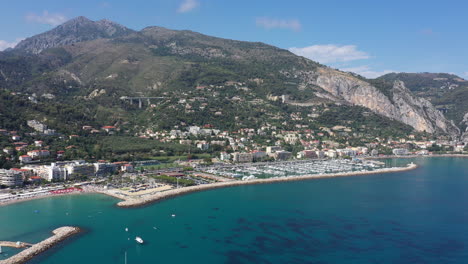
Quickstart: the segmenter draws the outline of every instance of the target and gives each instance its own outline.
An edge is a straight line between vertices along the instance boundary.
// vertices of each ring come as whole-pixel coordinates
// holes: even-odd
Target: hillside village
[[[404,137],[374,137],[346,126],[338,125],[311,130],[307,125],[296,125],[296,129],[284,130],[268,123],[258,128],[243,128],[231,131],[219,129],[215,124],[176,126],[172,129],[162,130],[147,129],[131,135],[126,134],[120,127],[108,125],[100,127],[83,125],[79,134],[64,135],[36,120],[28,120],[25,131],[15,131],[0,129],[2,148],[1,158],[3,168],[0,172],[0,185],[4,188],[47,182],[61,182],[81,180],[109,176],[121,173],[141,172],[153,169],[155,165],[168,163],[161,159],[137,161],[133,159],[109,161],[92,158],[85,152],[86,145],[72,145],[82,138],[126,136],[144,142],[159,142],[163,144],[185,146],[186,153],[166,168],[171,168],[175,171],[181,171],[185,167],[194,167],[213,164],[249,163],[312,159],[350,159],[366,157],[443,154],[448,153],[465,153],[468,149],[464,143],[452,140],[445,136],[434,137],[423,133],[414,133]],[[290,120],[301,120],[301,112],[290,114]],[[205,158],[197,159],[190,153],[200,153]],[[179,104],[187,108],[187,104],[182,98]],[[163,150],[160,156],[171,158]],[[159,170],[169,173],[163,166]],[[62,148],[58,148],[59,141]]]

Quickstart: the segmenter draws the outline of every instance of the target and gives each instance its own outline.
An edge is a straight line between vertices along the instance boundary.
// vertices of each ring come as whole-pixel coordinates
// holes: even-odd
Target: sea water
[[[387,161],[399,165],[403,162],[415,161],[421,167],[405,172],[349,177],[342,177],[258,185],[249,185],[213,190],[185,195],[140,208],[125,209],[116,207],[117,199],[97,194],[55,197],[36,200],[0,207],[0,240],[38,242],[48,237],[53,229],[67,225],[80,226],[84,232],[42,254],[28,263],[124,263],[127,251],[127,263],[403,263],[468,263],[468,158],[422,158],[420,159]],[[3,247],[2,259],[19,251]],[[134,241],[136,236],[140,236],[145,242],[142,246]]]

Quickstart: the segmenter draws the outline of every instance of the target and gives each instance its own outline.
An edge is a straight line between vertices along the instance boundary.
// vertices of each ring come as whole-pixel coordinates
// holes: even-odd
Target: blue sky
[[[21,39],[46,31],[71,18],[82,15],[94,20],[106,18],[133,29],[139,30],[147,26],[161,26],[173,29],[188,29],[206,34],[225,38],[250,41],[259,41],[283,48],[333,67],[356,72],[369,77],[374,77],[387,72],[450,72],[468,79],[468,1],[456,0],[435,1],[431,0],[395,0],[391,1],[361,0],[311,0],[307,1],[291,0],[287,1],[247,0],[226,1],[214,0],[86,0],[74,1],[52,0],[18,0],[5,2],[0,10],[0,50],[12,46]]]

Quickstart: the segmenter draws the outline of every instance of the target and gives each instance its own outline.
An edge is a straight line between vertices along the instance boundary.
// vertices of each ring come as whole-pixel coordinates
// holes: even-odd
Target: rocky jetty
[[[13,264],[24,263],[34,257],[66,239],[71,236],[80,232],[80,230],[78,227],[64,226],[53,230],[53,236],[46,239],[34,245],[5,260],[0,261],[0,264]]]

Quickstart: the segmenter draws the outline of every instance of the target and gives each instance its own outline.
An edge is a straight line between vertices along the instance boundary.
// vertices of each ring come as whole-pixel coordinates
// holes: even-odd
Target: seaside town
[[[137,160],[119,160],[115,161],[103,160],[68,159],[71,153],[76,154],[76,146],[66,145],[81,137],[92,137],[94,133],[110,137],[119,132],[119,128],[114,126],[104,126],[99,129],[83,125],[83,135],[63,135],[35,120],[31,120],[26,123],[32,132],[0,130],[3,147],[2,157],[4,168],[0,170],[0,201],[4,202],[44,195],[83,191],[83,187],[77,188],[70,184],[84,183],[103,188],[116,189],[118,193],[133,196],[161,192],[180,187],[224,181],[316,174],[369,170],[384,166],[381,162],[365,159],[372,158],[415,155],[422,156],[437,154],[466,154],[467,148],[463,142],[452,141],[445,137],[430,139],[421,135],[412,135],[402,138],[368,138],[345,126],[322,127],[317,131],[302,128],[292,131],[279,130],[272,126],[264,126],[257,129],[248,128],[230,132],[217,129],[211,125],[202,127],[194,126],[166,131],[146,131],[136,137],[140,140],[156,141],[166,144],[177,144],[192,147],[202,158],[191,158],[187,156],[169,162],[159,159]],[[45,142],[63,141],[63,150],[52,147]],[[368,142],[361,145],[351,145],[357,139],[361,142]]]
[[[294,1],[208,1],[204,0],[108,1],[43,1],[21,0],[2,5],[0,35],[0,264],[39,263],[163,263],[180,264],[198,260],[208,263],[360,263],[467,263],[468,167],[468,65],[466,22],[467,1]]]

